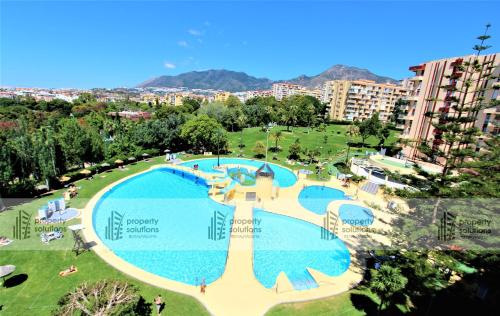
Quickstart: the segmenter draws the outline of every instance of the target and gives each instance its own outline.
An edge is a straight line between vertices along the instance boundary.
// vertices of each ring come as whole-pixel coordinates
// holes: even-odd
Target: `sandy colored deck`
[[[247,315],[262,315],[272,307],[280,303],[311,300],[331,296],[349,290],[362,280],[364,263],[363,257],[367,249],[365,242],[372,246],[373,241],[382,244],[388,244],[389,240],[379,233],[368,234],[368,238],[351,238],[342,232],[338,234],[347,246],[351,254],[351,264],[348,270],[338,277],[331,277],[312,269],[308,269],[320,287],[303,291],[294,290],[283,272],[279,276],[276,285],[271,289],[265,288],[255,277],[253,271],[253,239],[251,235],[231,234],[225,271],[221,278],[206,287],[206,294],[201,294],[199,287],[167,279],[143,270],[127,262],[114,254],[112,250],[108,249],[94,231],[92,223],[92,213],[95,205],[106,192],[116,185],[139,174],[134,174],[118,181],[104,188],[90,200],[82,213],[82,222],[85,227],[83,234],[86,241],[95,243],[92,250],[112,266],[125,273],[144,282],[160,287],[196,297],[212,314],[220,316]],[[306,180],[300,177],[297,183],[289,188],[282,188],[277,199],[258,202],[231,201],[235,207],[234,219],[253,219],[253,207],[262,207],[267,211],[300,219],[322,227],[324,216],[313,213],[302,207],[298,201],[298,195],[305,186],[318,184],[318,182]],[[322,184],[326,186],[343,190],[349,195],[358,197],[357,201],[349,201],[348,203],[363,205],[363,201],[377,201],[381,206],[385,203],[380,196],[375,196],[359,191],[355,185],[344,189],[337,180],[333,179]],[[389,231],[392,215],[373,209],[375,220],[371,227]],[[194,172],[190,168],[168,165],[173,168],[189,171],[208,180],[212,178],[199,171]],[[327,207],[335,211],[344,201],[334,201]],[[166,166],[158,164],[150,169]]]

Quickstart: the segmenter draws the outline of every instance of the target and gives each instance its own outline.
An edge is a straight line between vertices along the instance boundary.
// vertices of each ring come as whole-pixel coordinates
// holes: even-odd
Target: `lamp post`
[[[267,138],[266,136],[266,147],[265,160],[267,163],[268,159],[268,149],[269,137],[269,133],[273,126],[272,123],[270,123],[263,127],[266,129]]]

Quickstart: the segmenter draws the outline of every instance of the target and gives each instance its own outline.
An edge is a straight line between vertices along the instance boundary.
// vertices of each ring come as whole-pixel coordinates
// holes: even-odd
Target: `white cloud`
[[[168,62],[165,62],[164,65],[164,67],[168,69],[172,69],[176,68],[176,65],[172,63]]]
[[[182,40],[177,42],[178,46],[183,47],[187,47],[189,46],[187,41]]]
[[[190,29],[189,28],[188,33],[194,36],[199,36],[203,35],[203,32],[199,30],[195,29]]]

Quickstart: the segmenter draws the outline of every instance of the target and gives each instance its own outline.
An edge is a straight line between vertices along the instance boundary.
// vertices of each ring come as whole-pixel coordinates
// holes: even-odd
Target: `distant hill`
[[[372,80],[379,83],[384,83],[388,82],[393,83],[397,83],[397,80],[389,77],[380,76],[373,73],[366,69],[354,67],[343,65],[335,65],[315,76],[309,76],[303,75],[293,79],[285,81],[288,82],[298,84],[309,88],[313,88],[322,86],[325,81],[332,80],[356,80],[363,79]]]
[[[372,80],[381,83],[389,82],[396,83],[397,80],[387,77],[377,75],[366,69],[342,65],[335,65],[325,71],[315,76],[306,76],[304,75],[288,80],[273,81],[266,78],[256,78],[245,73],[226,70],[217,70],[195,71],[180,74],[176,76],[161,76],[146,81],[138,85],[138,87],[167,87],[171,88],[184,87],[191,89],[208,89],[221,90],[233,92],[242,91],[270,89],[274,82],[289,82],[299,84],[309,88],[320,87],[325,81],[332,80],[352,80],[363,79]]]
[[[272,85],[273,82],[269,79],[265,78],[258,78],[250,76],[243,72],[238,72],[226,70],[207,70],[205,71],[194,71],[180,74],[176,76],[160,76],[144,82],[137,86],[140,87],[169,87],[173,88],[178,87],[185,87],[191,89],[211,89],[228,91],[232,92],[254,90],[269,89]]]

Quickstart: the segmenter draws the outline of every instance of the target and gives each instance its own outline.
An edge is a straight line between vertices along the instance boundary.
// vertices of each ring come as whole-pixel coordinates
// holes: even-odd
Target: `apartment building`
[[[328,103],[328,108],[329,118],[335,120],[343,120],[344,118],[345,107],[347,100],[347,93],[351,85],[351,81],[345,80],[334,80],[328,81],[323,85],[323,92],[321,100],[324,103]]]
[[[305,89],[305,88],[301,86],[296,84],[284,83],[276,83],[272,85],[272,94],[277,100],[281,100],[289,96],[297,94],[302,94]]]
[[[273,90],[257,90],[253,91],[247,91],[246,99],[248,99],[256,97],[266,97],[273,96]]]
[[[378,83],[368,80],[357,80],[353,81],[341,80],[327,81],[323,88],[323,95],[322,100],[329,104],[329,115],[331,119],[354,121],[369,118],[378,111],[380,120],[385,122],[389,121],[394,110],[395,105],[398,100],[406,98],[407,93],[407,89],[400,85],[385,83]]]
[[[467,74],[461,70],[460,66],[475,59],[476,55],[470,55],[431,61],[410,67],[409,70],[414,72],[415,76],[409,79],[413,82],[408,97],[408,104],[405,108],[405,119],[403,136],[413,142],[404,148],[403,152],[409,159],[418,159],[421,155],[417,149],[419,145],[425,142],[432,148],[440,149],[446,152],[450,149],[445,147],[442,140],[442,132],[434,128],[433,124],[440,120],[445,121],[447,117],[454,116],[453,104],[460,102],[470,103],[478,97],[477,89],[482,87],[488,89],[480,96],[485,98],[483,104],[492,99],[498,99],[498,90],[492,90],[494,86],[498,85],[498,79],[491,80],[478,80],[479,75],[475,74],[466,78]],[[473,125],[486,133],[498,133],[498,124],[500,117],[498,109],[493,108],[479,111],[477,120]],[[484,55],[478,57],[480,64],[488,63],[488,67],[483,67],[482,72],[498,76],[500,71],[500,53]],[[472,80],[473,84],[466,97],[456,89],[462,90],[464,78]],[[430,112],[441,112],[440,118],[433,118],[425,114]]]
[[[214,100],[215,102],[219,102],[223,103],[228,99],[231,94],[230,92],[217,92],[214,96]]]

